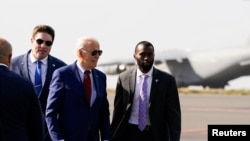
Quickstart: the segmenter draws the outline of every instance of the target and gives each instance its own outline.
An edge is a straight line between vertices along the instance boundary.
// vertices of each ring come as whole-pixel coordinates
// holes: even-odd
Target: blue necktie
[[[41,61],[37,61],[36,64],[35,79],[35,88],[37,95],[39,95],[42,88],[42,84],[41,71]]]
[[[143,77],[142,87],[140,92],[139,105],[139,118],[138,127],[142,132],[145,128],[147,123],[147,118],[146,118],[148,101],[147,98],[147,78],[148,76],[146,75],[141,76]]]

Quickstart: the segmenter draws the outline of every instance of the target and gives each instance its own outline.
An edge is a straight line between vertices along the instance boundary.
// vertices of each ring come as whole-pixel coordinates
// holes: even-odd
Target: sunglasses
[[[90,53],[91,53],[92,56],[94,56],[98,54],[100,56],[101,56],[103,51],[101,50],[95,50],[91,51],[84,49],[86,48],[80,48],[82,49]]]
[[[51,41],[46,41],[41,39],[37,39],[36,42],[36,43],[40,45],[44,43],[45,41],[46,46],[50,46],[54,43]]]

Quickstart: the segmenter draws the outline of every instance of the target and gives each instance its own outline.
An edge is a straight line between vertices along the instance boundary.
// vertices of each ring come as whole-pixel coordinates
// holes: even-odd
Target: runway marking
[[[203,135],[207,135],[207,128],[190,128],[182,130],[182,133],[180,133],[185,135],[186,134],[196,134]]]

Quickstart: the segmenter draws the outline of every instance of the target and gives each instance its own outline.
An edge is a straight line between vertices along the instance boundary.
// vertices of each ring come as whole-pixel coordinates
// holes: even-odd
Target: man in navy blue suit
[[[12,49],[11,44],[5,39],[0,37],[0,141],[43,141],[44,131],[44,120],[38,98],[35,93],[34,88],[31,82],[15,73],[9,70],[10,64],[11,63]]]
[[[84,37],[80,38],[76,45],[76,50],[77,60],[73,63],[67,66],[57,69],[54,73],[51,82],[46,111],[46,121],[48,126],[49,132],[51,136],[53,141],[65,140],[66,141],[100,141],[100,136],[102,141],[108,141],[110,138],[110,121],[109,104],[107,99],[106,82],[106,75],[100,71],[95,68],[102,52],[98,41],[92,37]],[[91,84],[90,93],[90,100],[88,100],[87,95],[88,92],[85,87],[86,81],[83,77],[87,77],[84,73],[88,71],[90,72],[90,86]]]
[[[11,70],[26,78],[31,81],[34,85],[34,87],[39,86],[35,84],[35,78],[36,62],[39,61],[41,62],[41,80],[42,80],[40,84],[41,88],[40,92],[37,92],[37,95],[40,101],[43,113],[45,114],[45,110],[47,102],[47,99],[49,91],[49,87],[53,72],[58,68],[59,68],[66,65],[63,61],[51,55],[50,54],[51,49],[54,41],[55,36],[55,32],[53,28],[47,25],[36,25],[33,30],[31,39],[30,39],[32,47],[27,53],[23,54],[12,59]],[[45,136],[45,141],[49,141],[51,140],[47,131],[46,129]]]

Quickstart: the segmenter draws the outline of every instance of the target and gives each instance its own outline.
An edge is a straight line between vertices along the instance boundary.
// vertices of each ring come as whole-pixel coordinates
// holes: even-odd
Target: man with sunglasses
[[[100,137],[102,141],[108,141],[110,138],[110,120],[109,105],[107,97],[106,84],[106,75],[102,72],[95,68],[98,62],[99,58],[102,53],[102,50],[100,50],[100,46],[98,41],[92,37],[84,37],[79,39],[76,45],[76,51],[77,60],[73,63],[67,66],[58,69],[54,72],[50,87],[50,92],[48,98],[48,102],[46,110],[46,117],[45,117],[48,127],[51,136],[53,141],[100,141]],[[89,84],[86,86],[84,85]]]
[[[55,36],[55,32],[53,28],[47,25],[38,25],[34,27],[32,34],[31,39],[30,38],[32,48],[26,53],[16,57],[12,59],[11,70],[28,79],[32,82],[35,88],[38,86],[35,82],[35,75],[37,62],[40,61],[40,76],[39,76],[41,81],[39,85],[41,87],[39,91],[37,91],[37,95],[40,101],[43,113],[45,114],[45,110],[47,102],[47,98],[49,93],[49,87],[53,72],[58,68],[59,68],[66,65],[66,63],[59,59],[51,55],[50,54],[51,49],[54,41]],[[49,141],[51,140],[47,131],[45,134],[45,141]]]

